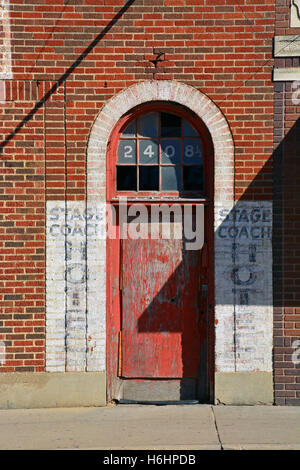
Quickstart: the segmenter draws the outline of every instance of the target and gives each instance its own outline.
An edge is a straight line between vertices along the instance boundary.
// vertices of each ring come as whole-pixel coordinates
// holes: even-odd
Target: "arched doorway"
[[[107,148],[110,152],[114,143],[110,139],[113,129],[121,130],[123,119],[128,119],[127,113],[136,108],[137,104],[151,103],[155,105],[164,103],[187,110],[190,118],[194,116],[201,128],[197,131],[202,135],[206,134],[212,145],[214,154],[214,170],[212,176],[213,184],[209,185],[212,190],[211,199],[216,204],[231,205],[233,201],[233,144],[231,134],[226,121],[220,111],[210,99],[194,88],[175,82],[151,82],[139,83],[124,91],[109,101],[96,120],[91,133],[88,149],[87,202],[88,206],[96,206],[114,198],[106,184],[106,178],[107,174],[105,165],[107,153]],[[90,243],[92,249],[86,248],[91,267],[87,281],[91,286],[88,293],[93,291],[93,297],[88,298],[88,317],[91,316],[94,329],[98,326],[98,331],[107,331],[107,392],[108,400],[115,398],[119,399],[122,394],[122,381],[118,377],[123,370],[119,366],[120,339],[118,333],[121,327],[112,321],[110,300],[105,301],[103,287],[97,288],[97,280],[103,285],[106,278],[106,293],[109,300],[112,291],[118,287],[119,277],[112,279],[109,274],[113,262],[116,257],[111,255],[109,242],[108,247],[106,269],[103,263],[103,243],[98,251],[95,251],[95,244]],[[210,321],[207,326],[209,330],[203,343],[208,343],[206,349],[208,357],[202,354],[201,358],[208,366],[206,387],[201,393],[204,400],[212,401],[213,397],[214,358],[215,354],[213,341],[214,335],[214,325]],[[102,319],[92,318],[92,310],[93,306],[103,313],[105,307],[107,312],[107,330]],[[212,208],[212,219],[209,227],[213,230],[220,222]],[[210,275],[218,271],[217,262],[210,257],[208,261],[212,263],[210,269]],[[220,295],[217,285],[214,296],[214,305]],[[183,168],[180,178],[183,183]],[[116,340],[111,337],[112,330]],[[147,148],[150,154],[154,150]],[[178,175],[173,181],[180,179]],[[165,379],[157,378],[159,382]],[[140,165],[136,165],[137,172]],[[127,140],[125,136],[120,139]],[[117,178],[117,170],[114,177]]]
[[[115,224],[113,232],[118,234],[117,238],[108,240],[107,251],[109,283],[107,312],[108,328],[108,344],[116,346],[108,349],[108,361],[112,382],[112,397],[122,402],[182,402],[207,401],[209,379],[208,324],[213,321],[213,189],[213,147],[209,133],[200,119],[184,106],[158,101],[141,105],[132,109],[119,120],[109,139],[107,157],[107,203],[114,206]]]

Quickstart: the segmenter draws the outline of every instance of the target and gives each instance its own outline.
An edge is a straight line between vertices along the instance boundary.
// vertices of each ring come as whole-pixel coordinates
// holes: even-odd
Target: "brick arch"
[[[88,144],[87,157],[87,186],[88,200],[105,201],[106,171],[105,173],[107,143],[112,130],[122,116],[131,109],[140,104],[153,101],[168,101],[182,105],[194,112],[205,124],[211,136],[214,148],[215,187],[214,202],[233,203],[234,197],[234,186],[233,182],[234,168],[234,147],[232,135],[226,119],[214,102],[198,90],[188,85],[179,82],[163,81],[148,81],[137,83],[116,95],[105,105],[96,119],[92,128]]]
[[[222,222],[220,214],[224,208],[231,210],[234,203],[234,145],[232,135],[226,119],[218,107],[204,94],[192,87],[175,81],[145,81],[133,85],[110,99],[98,115],[92,127],[87,148],[87,209],[95,213],[103,211],[106,201],[106,163],[107,145],[112,131],[119,120],[125,113],[140,104],[153,101],[164,101],[182,105],[191,110],[204,122],[210,134],[214,148],[214,225],[215,233]],[[106,242],[104,238],[87,236],[87,323],[90,336],[97,339],[96,356],[94,360],[87,359],[87,370],[105,370],[106,340]],[[223,296],[220,276],[223,266],[223,248],[215,235],[215,314],[217,319],[222,312]],[[105,217],[101,222],[105,224]],[[231,311],[229,317],[233,319]]]

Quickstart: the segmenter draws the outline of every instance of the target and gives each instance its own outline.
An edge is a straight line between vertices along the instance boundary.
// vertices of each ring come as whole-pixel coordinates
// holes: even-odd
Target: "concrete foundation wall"
[[[0,409],[37,408],[66,407],[104,406],[106,403],[106,386],[105,373],[99,372],[90,372],[76,373],[70,372],[68,373],[6,373],[0,374]]]
[[[215,375],[215,404],[234,405],[272,405],[274,401],[273,394],[273,376],[272,372],[217,372]]]

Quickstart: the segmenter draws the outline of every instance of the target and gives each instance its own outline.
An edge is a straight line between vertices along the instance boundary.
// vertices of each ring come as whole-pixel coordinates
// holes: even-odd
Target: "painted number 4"
[[[153,149],[151,145],[148,145],[144,151],[143,154],[148,156],[149,158],[153,158],[154,154],[154,153]]]

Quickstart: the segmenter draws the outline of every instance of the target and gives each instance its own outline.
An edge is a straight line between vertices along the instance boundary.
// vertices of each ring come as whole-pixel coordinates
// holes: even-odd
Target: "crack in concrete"
[[[224,450],[221,439],[217,423],[216,417],[213,406],[211,406],[212,416],[213,414],[213,419],[218,440],[220,445],[220,450]]]

